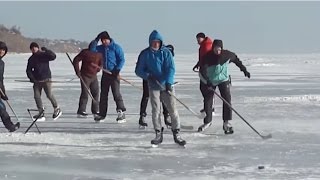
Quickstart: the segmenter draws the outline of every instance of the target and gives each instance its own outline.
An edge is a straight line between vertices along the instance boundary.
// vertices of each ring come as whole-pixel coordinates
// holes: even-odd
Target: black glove
[[[45,47],[41,47],[42,52],[43,51],[47,51],[48,49]]]
[[[213,86],[214,87],[212,83],[208,80],[207,81],[207,86],[208,90],[213,91],[214,90]]]
[[[117,77],[119,75],[120,71],[121,70],[114,69],[116,70],[112,70],[111,72],[113,76]]]
[[[166,91],[168,92],[172,92],[173,90],[172,85],[168,83],[166,83]]]
[[[8,99],[7,95],[2,95],[1,98],[6,101],[8,100]]]
[[[244,73],[245,77],[246,77],[250,78],[251,76],[249,72],[248,71],[244,71]]]
[[[198,71],[199,70],[199,66],[198,63],[193,67],[193,71],[196,72],[196,69]]]

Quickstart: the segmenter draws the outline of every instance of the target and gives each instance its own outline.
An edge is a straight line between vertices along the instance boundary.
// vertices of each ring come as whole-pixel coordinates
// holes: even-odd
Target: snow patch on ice
[[[257,67],[261,67],[259,66],[266,67],[278,66],[280,66],[273,63],[262,63],[260,64],[252,64],[249,66]]]
[[[320,102],[320,95],[297,95],[295,96],[281,96],[275,97],[277,96],[271,97],[254,97],[246,98],[244,102],[250,103],[252,102],[256,103],[265,102],[280,102],[297,103],[316,103]]]

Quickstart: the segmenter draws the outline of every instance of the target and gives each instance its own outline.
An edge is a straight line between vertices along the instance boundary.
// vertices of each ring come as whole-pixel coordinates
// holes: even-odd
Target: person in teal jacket
[[[207,128],[212,125],[212,108],[213,102],[214,90],[218,87],[222,98],[224,98],[230,105],[231,103],[230,84],[228,64],[232,62],[236,64],[244,74],[246,77],[250,78],[250,74],[235,53],[223,49],[223,44],[222,40],[216,39],[213,43],[212,51],[209,52],[204,56],[200,66],[200,80],[206,85],[203,90],[204,98],[204,108],[206,113],[206,117],[204,119],[204,123],[198,129],[199,132],[203,131]],[[230,120],[232,120],[232,111],[229,105],[223,102],[223,129],[226,134],[233,134],[233,129],[231,125]]]
[[[92,41],[92,46],[90,47],[90,51],[102,53],[103,57],[103,68],[111,73],[103,72],[101,80],[101,88],[99,108],[99,112],[97,116],[93,119],[97,122],[99,122],[106,118],[107,113],[108,103],[108,97],[110,86],[112,91],[112,92],[116,106],[116,110],[119,116],[115,119],[118,123],[122,123],[126,122],[125,113],[126,109],[120,91],[120,78],[119,74],[123,67],[125,62],[124,53],[120,45],[116,44],[114,40],[110,37],[107,31],[103,31],[97,36],[95,40]],[[101,41],[101,45],[97,45],[100,39]]]
[[[174,93],[173,87],[175,70],[175,66],[172,54],[168,48],[164,46],[163,39],[158,31],[153,30],[149,37],[149,47],[141,51],[139,55],[135,70],[136,75],[143,79],[148,81],[149,92],[149,96],[152,108],[152,119],[156,135],[156,136],[151,142],[152,145],[158,145],[162,143],[163,137],[163,128],[161,124],[161,102],[163,102],[167,108],[171,119],[174,142],[180,145],[184,146],[187,142],[181,138],[180,133],[180,121],[178,112],[175,106],[176,106],[175,100],[170,94]]]

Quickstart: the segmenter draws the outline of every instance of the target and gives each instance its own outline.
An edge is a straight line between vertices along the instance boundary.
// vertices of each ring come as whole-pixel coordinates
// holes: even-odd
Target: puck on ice
[[[266,167],[262,166],[258,166],[258,169],[264,169]]]

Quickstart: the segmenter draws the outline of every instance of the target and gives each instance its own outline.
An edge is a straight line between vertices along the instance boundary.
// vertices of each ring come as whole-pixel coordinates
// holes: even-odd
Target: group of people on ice
[[[180,135],[180,120],[176,105],[174,86],[175,67],[174,58],[174,47],[171,45],[165,45],[163,38],[158,31],[154,30],[149,37],[149,45],[139,53],[135,69],[136,75],[143,79],[143,93],[140,105],[140,117],[138,122],[140,127],[145,127],[148,125],[146,121],[146,110],[149,98],[152,111],[152,121],[156,136],[151,142],[152,145],[157,145],[162,143],[163,139],[163,127],[161,121],[161,109],[163,109],[164,123],[171,128],[173,135],[174,142],[183,146],[187,143]],[[86,107],[89,96],[92,98],[91,111],[96,122],[103,121],[107,115],[109,90],[111,89],[116,105],[117,115],[116,122],[121,123],[126,122],[125,113],[126,109],[120,91],[120,74],[125,62],[124,53],[122,49],[109,35],[107,31],[103,31],[90,43],[88,48],[81,51],[72,61],[76,74],[81,79],[81,93],[77,113],[78,117],[87,117]],[[218,87],[222,98],[226,101],[223,104],[223,129],[226,134],[233,134],[233,129],[230,123],[232,119],[230,85],[230,79],[228,65],[231,62],[235,63],[240,69],[246,77],[250,78],[250,74],[235,53],[223,49],[223,44],[222,40],[216,39],[213,41],[203,33],[198,33],[196,36],[197,41],[200,46],[199,51],[199,58],[197,64],[193,67],[193,71],[199,72],[200,82],[200,90],[202,94],[204,107],[202,111],[205,113],[203,123],[198,129],[199,132],[203,131],[212,124],[212,118],[215,89]],[[49,62],[55,60],[56,56],[54,52],[44,47],[40,48],[37,43],[31,42],[30,47],[32,54],[28,61],[26,73],[28,77],[33,84],[34,97],[39,113],[32,118],[39,120],[45,120],[44,109],[41,99],[41,93],[43,88],[54,109],[52,117],[55,120],[61,116],[62,112],[55,98],[52,93],[52,83]],[[5,91],[3,83],[4,63],[2,59],[6,54],[8,50],[5,42],[0,42],[0,78],[1,98],[6,101],[8,100]],[[4,103],[0,99],[0,115],[5,126],[11,133],[20,127],[19,123],[13,124],[6,110]],[[100,92],[97,74],[102,69],[102,77],[100,82],[101,92]],[[101,41],[101,45],[97,44]]]

